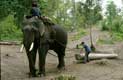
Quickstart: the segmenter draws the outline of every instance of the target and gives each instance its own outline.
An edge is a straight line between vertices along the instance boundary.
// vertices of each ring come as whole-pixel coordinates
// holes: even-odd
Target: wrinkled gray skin
[[[40,20],[36,19],[30,20],[32,19],[27,19],[29,20],[24,20],[22,29],[23,33],[23,43],[25,47],[28,58],[29,63],[30,75],[33,77],[37,76],[35,66],[36,56],[37,50],[39,54],[39,75],[44,75],[45,77],[45,64],[46,56],[49,49],[53,50],[57,53],[58,57],[59,64],[58,64],[57,68],[59,69],[63,69],[65,65],[64,57],[65,55],[65,50],[67,42],[67,34],[64,29],[59,26],[60,25],[55,25],[48,27],[43,25],[43,24]],[[55,35],[53,37],[54,39],[55,40],[50,42],[49,40],[52,40],[52,35],[50,34],[54,31],[53,30],[55,31]],[[34,42],[34,46],[32,50],[30,52],[29,50],[32,42]],[[39,23],[40,21],[40,28],[37,28],[35,24],[38,22]],[[43,29],[45,29],[45,32],[43,32]]]

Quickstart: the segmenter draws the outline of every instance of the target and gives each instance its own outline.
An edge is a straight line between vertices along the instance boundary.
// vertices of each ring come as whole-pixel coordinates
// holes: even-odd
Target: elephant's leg
[[[38,44],[34,44],[33,53],[32,51],[32,56],[34,64],[34,66],[36,61],[36,57],[38,46]]]
[[[33,59],[32,55],[33,57],[32,53],[29,52],[27,53],[29,64],[30,73],[29,76],[36,77],[36,71]]]
[[[34,76],[36,76],[35,62],[36,62],[37,47],[38,48],[38,44],[35,42],[33,49],[30,53],[28,52],[28,54],[31,54],[30,57],[27,58],[29,59],[29,65],[30,67],[29,68],[30,68],[30,72],[29,72],[29,75],[33,75],[34,74]],[[33,66],[32,68],[31,66]],[[29,56],[29,55],[28,56]],[[29,58],[30,58],[30,59]],[[32,59],[31,59],[32,58]],[[31,60],[32,60],[32,61]]]
[[[45,63],[46,57],[49,47],[48,45],[43,45],[38,49],[39,55],[39,73],[40,77],[41,75],[45,76]]]
[[[57,67],[59,69],[64,69],[65,67],[65,63],[64,59],[65,53],[65,48],[61,47],[62,48],[58,48],[54,50],[58,55],[58,57],[59,63]]]

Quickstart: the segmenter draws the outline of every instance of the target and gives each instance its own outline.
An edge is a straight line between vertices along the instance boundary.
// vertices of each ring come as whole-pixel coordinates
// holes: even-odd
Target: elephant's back
[[[59,25],[56,25],[52,26],[53,28],[56,32],[55,36],[56,34],[56,40],[62,43],[63,44],[67,44],[67,33],[64,28]]]

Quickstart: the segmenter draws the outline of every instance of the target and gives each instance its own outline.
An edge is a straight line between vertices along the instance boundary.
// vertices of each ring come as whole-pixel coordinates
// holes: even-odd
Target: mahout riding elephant
[[[48,50],[53,50],[57,53],[58,57],[59,64],[58,64],[57,68],[59,69],[63,69],[65,66],[64,55],[65,57],[65,51],[67,43],[67,33],[63,28],[58,25],[54,25],[56,24],[49,26],[47,26],[43,24],[42,20],[39,19],[35,17],[33,17],[29,19],[24,18],[22,30],[23,34],[23,43],[25,48],[29,63],[30,74],[32,77],[36,77],[37,76],[36,71],[35,65],[36,59],[36,54],[38,50],[39,56],[39,71],[38,75],[40,75],[41,77],[41,75],[45,76],[45,63],[46,57]]]

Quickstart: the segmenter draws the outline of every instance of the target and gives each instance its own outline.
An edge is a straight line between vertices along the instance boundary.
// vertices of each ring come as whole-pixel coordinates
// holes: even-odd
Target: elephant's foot
[[[64,71],[65,71],[65,67],[61,67],[59,68],[58,69],[58,73],[60,73]]]
[[[29,77],[37,77],[36,71],[37,73],[37,69],[36,68],[34,72],[29,72],[27,73]]]
[[[63,65],[58,65],[57,68],[61,71],[65,70],[65,66]]]
[[[39,77],[42,77],[46,76],[45,72],[40,72],[38,73]]]
[[[27,73],[29,77],[37,77],[36,73],[34,74],[33,74],[29,72],[30,73]]]

